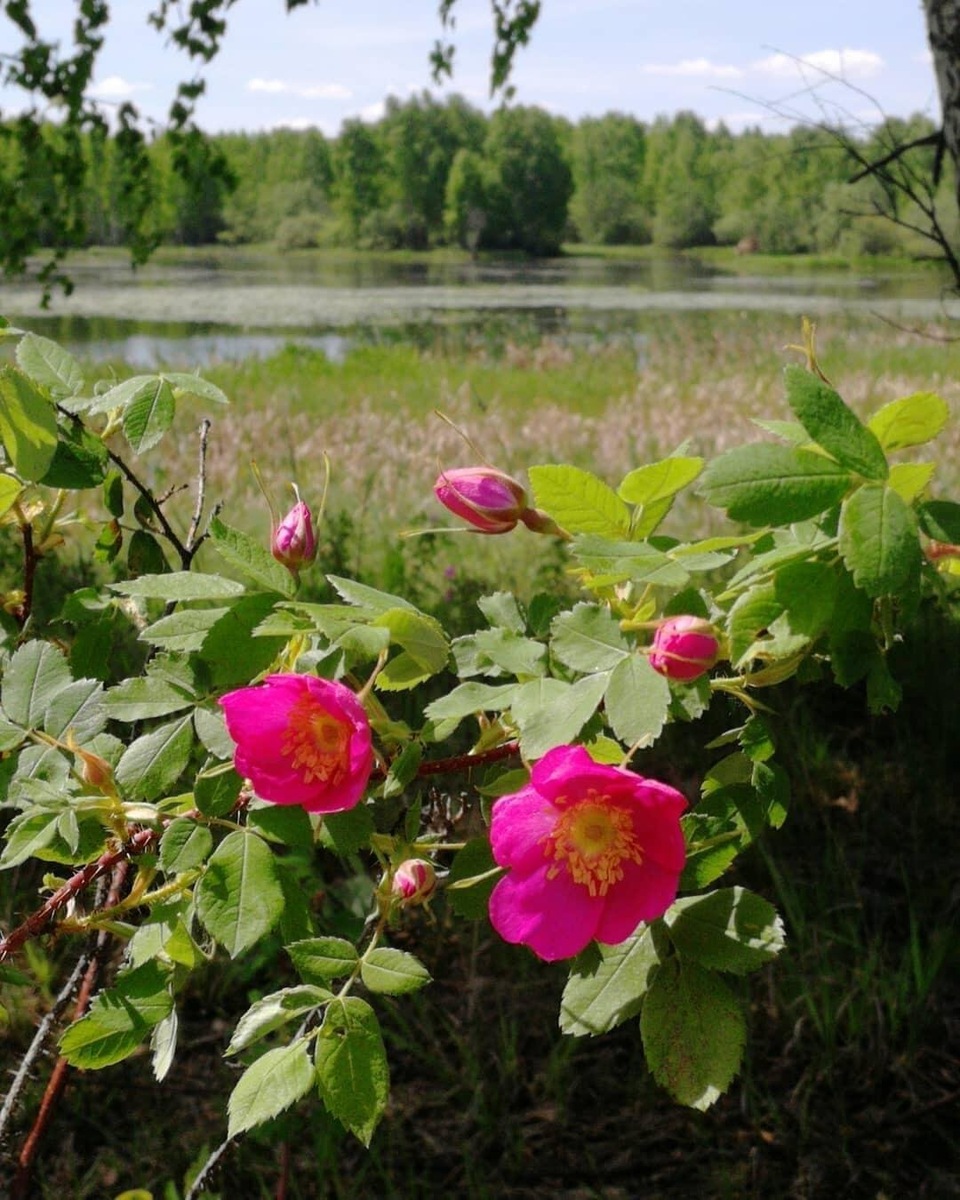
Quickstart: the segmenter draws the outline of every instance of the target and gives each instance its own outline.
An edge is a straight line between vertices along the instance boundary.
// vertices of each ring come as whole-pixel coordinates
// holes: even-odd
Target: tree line
[[[156,137],[147,148],[146,168],[132,178],[119,134],[98,130],[81,136],[87,165],[73,208],[84,241],[90,245],[249,243],[274,242],[281,250],[330,245],[390,249],[458,245],[470,250],[515,250],[537,255],[555,254],[564,242],[653,245],[674,249],[720,244],[773,253],[918,254],[924,252],[922,213],[911,212],[911,200],[862,165],[881,161],[899,146],[898,165],[928,179],[936,175],[934,126],[926,117],[890,118],[865,133],[800,125],[785,133],[711,128],[690,111],[645,122],[618,112],[571,122],[534,107],[504,107],[488,116],[457,95],[440,101],[426,92],[403,100],[391,98],[378,122],[346,121],[334,139],[315,130]],[[22,169],[16,140],[0,140],[0,189]],[[956,224],[952,170],[943,170],[936,199],[944,222]],[[31,159],[33,202],[43,208],[46,199],[40,152]],[[42,132],[54,151],[63,132],[52,125]],[[148,204],[130,205],[131,192],[150,197]],[[53,221],[42,244],[57,244]],[[137,212],[135,230],[129,226],[129,212]],[[52,172],[46,190],[59,185]]]

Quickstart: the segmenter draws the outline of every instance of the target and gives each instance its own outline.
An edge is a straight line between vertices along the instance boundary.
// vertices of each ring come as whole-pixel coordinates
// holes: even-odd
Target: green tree
[[[645,126],[633,117],[618,113],[609,113],[600,118],[584,118],[575,127],[571,141],[571,163],[575,188],[571,204],[571,216],[581,240],[607,244],[649,241],[649,227],[641,207],[640,186],[643,175],[646,141]]]
[[[483,152],[490,165],[490,177],[487,187],[487,206],[488,224],[483,235],[483,244],[506,248],[516,248],[538,255],[554,254],[559,250],[566,230],[568,206],[573,189],[572,173],[562,151],[556,122],[543,110],[531,107],[500,109],[491,120]]]

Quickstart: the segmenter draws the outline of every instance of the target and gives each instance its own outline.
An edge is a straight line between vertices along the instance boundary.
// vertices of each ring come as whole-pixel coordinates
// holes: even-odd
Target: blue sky
[[[873,123],[881,112],[902,117],[921,110],[936,118],[937,97],[919,0],[614,0],[547,0],[529,46],[520,51],[514,73],[517,103],[535,104],[572,119],[617,110],[645,119],[690,108],[712,123],[723,119],[734,131],[753,123],[772,130],[788,125],[775,112],[811,119],[843,117],[849,123]],[[488,0],[459,0],[457,7],[457,69],[452,84],[440,90],[431,85],[428,55],[440,29],[435,0],[323,0],[286,14],[282,0],[239,0],[229,14],[229,30],[220,56],[206,71],[209,89],[197,113],[208,132],[315,126],[332,136],[346,117],[377,118],[387,95],[405,96],[423,89],[458,92],[488,110],[488,60],[493,37]],[[162,120],[177,82],[193,73],[189,61],[146,24],[157,0],[117,0],[92,91],[106,107],[130,98],[150,117]],[[34,0],[32,11],[45,35],[68,37],[75,6],[72,0]],[[0,89],[0,111],[8,113],[22,106],[21,95]],[[0,53],[13,49],[10,23],[0,17]]]

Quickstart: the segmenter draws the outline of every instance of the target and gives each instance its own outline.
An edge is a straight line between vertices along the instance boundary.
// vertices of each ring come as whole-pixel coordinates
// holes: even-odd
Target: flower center
[[[624,874],[623,861],[628,860],[639,865],[643,860],[642,850],[634,831],[631,815],[591,789],[585,799],[562,810],[554,829],[543,841],[545,855],[556,860],[548,869],[547,878],[556,878],[564,863],[573,882],[586,886],[591,897],[605,896],[610,886],[620,881]]]
[[[309,693],[305,693],[291,706],[281,743],[281,754],[290,759],[292,769],[302,772],[304,782],[308,784],[315,780],[323,783],[338,784],[347,773],[349,762],[349,746],[351,731],[349,724],[336,718],[319,705]]]

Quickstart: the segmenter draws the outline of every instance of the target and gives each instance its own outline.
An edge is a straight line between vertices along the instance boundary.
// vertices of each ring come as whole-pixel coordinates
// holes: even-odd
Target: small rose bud
[[[85,783],[107,795],[115,795],[113,769],[101,756],[81,748],[76,742],[72,730],[68,730],[64,745],[80,760],[77,764],[78,774]]]
[[[712,668],[719,658],[720,646],[716,632],[712,624],[703,618],[691,615],[682,615],[665,620],[657,628],[649,658],[651,666],[661,674],[670,679],[688,682],[697,678]]]
[[[274,531],[272,536],[271,549],[274,558],[290,570],[296,571],[303,565],[313,561],[317,552],[317,544],[313,529],[311,512],[306,503],[298,499],[297,503],[293,506]]]
[[[391,887],[392,894],[401,902],[408,905],[415,905],[423,903],[435,892],[437,885],[436,870],[430,862],[420,859],[409,859],[401,863],[394,872]]]
[[[527,494],[522,485],[510,476],[493,468],[485,467],[472,467],[444,471],[438,478],[434,486],[434,492],[440,502],[450,511],[467,522],[481,534],[498,534],[512,530],[527,510]]]

